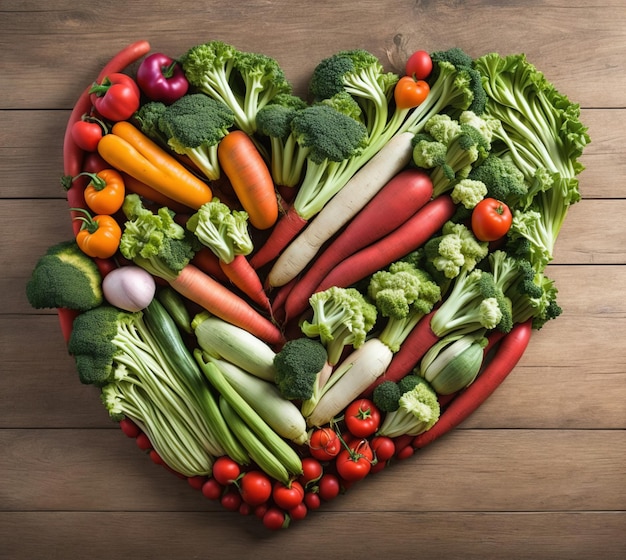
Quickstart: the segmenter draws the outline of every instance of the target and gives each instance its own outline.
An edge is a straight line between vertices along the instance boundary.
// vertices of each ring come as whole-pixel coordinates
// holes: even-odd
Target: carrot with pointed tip
[[[241,254],[236,254],[231,261],[227,262],[220,260],[219,263],[220,267],[230,282],[248,296],[266,312],[271,314],[272,310],[272,306],[256,271],[251,267],[249,262],[245,256]]]
[[[434,426],[427,431],[415,437],[412,444],[416,448],[422,448],[431,443],[459,425],[473,413],[500,385],[514,368],[522,357],[530,341],[532,333],[532,319],[522,323],[516,324],[510,332],[503,337],[495,355],[478,376],[474,382],[465,389],[450,403]]]
[[[308,301],[315,288],[334,267],[356,252],[386,236],[404,223],[430,200],[433,190],[432,183],[428,174],[418,169],[406,169],[392,178],[348,224],[346,228],[330,243],[296,283],[285,303],[285,313],[288,318],[294,318],[308,308]],[[270,284],[275,285],[272,281],[273,267],[268,276]],[[322,213],[312,221],[310,227],[315,224]]]
[[[448,195],[444,194],[430,201],[402,225],[389,234],[378,241],[353,254],[336,266],[318,285],[315,291],[323,291],[332,286],[347,287],[386,267],[391,263],[404,257],[421,246],[433,235],[440,230],[447,220],[451,218],[456,210],[456,206]]]

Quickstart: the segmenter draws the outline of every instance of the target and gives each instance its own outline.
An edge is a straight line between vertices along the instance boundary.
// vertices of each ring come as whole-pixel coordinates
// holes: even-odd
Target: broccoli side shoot
[[[200,91],[229,107],[234,114],[235,122],[238,128],[251,135],[256,131],[256,115],[261,108],[270,103],[278,94],[291,93],[292,89],[276,60],[261,54],[243,52],[233,46],[221,41],[211,41],[203,44],[196,45],[187,51],[180,59],[183,70],[189,82]]]
[[[327,365],[327,353],[325,348],[319,341],[305,337],[288,340],[274,358],[274,364],[276,369],[275,380],[278,389],[285,398],[291,400],[305,400],[310,398],[314,395],[320,374]]]
[[[528,191],[528,187],[523,174],[517,167],[508,154],[497,154],[493,152],[487,156],[485,160],[473,167],[469,173],[468,178],[472,180],[482,182],[485,186],[489,197],[494,198],[505,203],[511,207],[515,207],[526,195]]]
[[[441,297],[441,292],[439,287],[426,272],[409,262],[403,261],[398,261],[389,266],[388,270],[382,270],[373,274],[368,285],[368,296],[375,304],[380,314],[388,319],[378,338],[389,347],[392,352],[397,352],[403,342],[411,331],[423,316],[429,313]]]
[[[217,152],[219,143],[234,124],[234,113],[224,103],[201,93],[184,95],[170,105],[166,106],[158,122],[158,126],[162,134],[166,138],[168,146],[176,153],[188,156],[206,176],[209,180],[217,180],[220,176],[220,170]]]
[[[174,221],[172,212],[163,206],[154,214],[143,206],[141,199],[137,194],[128,194],[125,199],[122,209],[128,220],[124,225],[122,237],[120,243],[120,251],[125,258],[132,261],[153,275],[168,281],[173,281],[193,257],[199,243],[194,243],[194,236]]]
[[[376,386],[372,394],[372,398],[373,402],[381,412],[392,412],[398,410],[399,406],[399,400],[402,394],[397,383],[389,380],[387,380]]]
[[[249,255],[252,251],[253,245],[248,228],[248,215],[245,211],[233,210],[216,198],[202,205],[195,213],[191,215],[186,224],[186,228],[194,234],[202,244],[212,250],[217,257],[224,263],[231,263],[237,255]]]
[[[356,349],[364,343],[368,333],[373,327],[376,321],[377,313],[376,307],[367,301],[361,293],[354,288],[342,288],[334,286],[324,291],[314,293],[309,300],[313,313],[311,320],[302,322],[301,329],[306,336],[312,338],[318,337],[328,352],[328,361],[331,366],[338,363],[346,346],[351,346]]]
[[[402,435],[415,436],[428,430],[438,421],[441,412],[436,393],[425,380],[421,379],[414,387],[401,395],[398,401],[398,409],[387,413],[376,435],[391,437],[398,437]]]
[[[167,139],[160,127],[159,122],[167,107],[164,103],[157,101],[148,101],[139,107],[133,116],[133,120],[144,134],[162,146],[167,147]]]
[[[38,259],[26,285],[26,296],[31,306],[36,309],[66,308],[80,311],[84,311],[99,306],[103,301],[102,284],[102,277],[94,261],[80,250],[75,241],[66,241],[51,246],[42,257]]]

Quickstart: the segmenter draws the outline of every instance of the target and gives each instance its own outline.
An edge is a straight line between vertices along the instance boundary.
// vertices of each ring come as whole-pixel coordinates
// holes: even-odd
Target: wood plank
[[[414,456],[358,483],[344,495],[325,505],[327,511],[519,511],[621,511],[626,499],[626,473],[622,467],[626,458],[626,432],[614,430],[456,430]],[[0,511],[196,511],[221,507],[205,498],[186,483],[150,461],[121,432],[101,429],[84,430],[66,429],[22,430],[2,429],[0,435],[3,453],[0,459],[0,493],[3,497]]]
[[[259,522],[233,513],[177,512],[22,512],[0,515],[0,540],[4,545],[4,556],[13,560],[64,560],[70,557],[104,560],[112,557],[151,560],[160,558],[205,558],[218,552],[222,560],[236,560],[249,557],[252,541],[255,560],[269,560],[284,555],[285,550],[293,550],[302,558],[315,558],[324,549],[329,558],[349,558],[366,543],[369,552],[391,558],[404,558],[413,551],[426,558],[445,558],[449,560],[552,560],[556,558],[621,560],[626,552],[626,513],[598,512],[572,513],[562,512],[534,513],[416,512],[386,512],[368,513],[316,511],[310,514],[303,525],[294,523],[287,531],[277,535],[263,531]],[[384,527],[394,528],[388,532],[382,532]]]
[[[4,186],[0,194],[1,198],[64,198],[65,194],[58,183],[63,172],[62,151],[63,134],[69,114],[68,110],[37,110],[17,111],[0,111],[0,117],[3,122],[3,130],[0,134],[0,180]],[[623,192],[616,178],[626,174],[626,157],[619,141],[619,135],[626,126],[626,110],[612,109],[590,109],[582,111],[581,120],[588,128],[592,140],[581,159],[587,169],[580,175],[580,189],[584,198],[623,198]],[[16,145],[15,138],[21,138]]]
[[[13,0],[4,2],[2,43],[7,80],[0,108],[69,108],[82,89],[117,50],[137,39],[148,39],[156,50],[162,50],[176,56],[192,45],[216,38],[230,42],[244,50],[259,51],[277,57],[298,89],[304,90],[314,64],[323,57],[345,48],[364,47],[380,57],[401,44],[401,57],[418,48],[434,50],[458,45],[475,57],[497,48],[505,54],[523,51],[563,91],[586,107],[623,107],[620,81],[624,64],[616,45],[622,40],[626,14],[619,0],[604,2],[533,2],[533,33],[530,39],[527,33],[528,2],[495,3],[489,0],[460,3],[418,2],[409,7],[404,0],[375,1],[365,0],[359,3],[358,9],[326,0],[314,3],[301,0],[290,1],[288,10],[281,2],[257,3],[245,7],[247,21],[266,22],[241,31],[242,12],[236,6],[214,2],[196,3],[183,0],[177,5],[184,19],[172,20],[170,5],[143,0],[131,3],[114,0],[106,4],[77,5],[69,0],[57,1],[52,8],[27,11],[16,8],[22,4]],[[351,21],[341,34],[336,32],[336,21]],[[362,33],[373,21],[377,23],[375,32]],[[595,33],[588,33],[588,21],[594,21]],[[508,32],[503,34],[499,24],[504,21]],[[571,49],[572,37],[576,37],[577,49]],[[280,28],[280,40],[273,39]],[[106,21],[106,33],[100,30]]]

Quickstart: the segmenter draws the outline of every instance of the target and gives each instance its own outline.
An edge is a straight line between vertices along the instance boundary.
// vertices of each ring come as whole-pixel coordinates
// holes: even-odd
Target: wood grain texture
[[[620,337],[626,326],[626,200],[622,177],[626,176],[626,154],[621,140],[626,123],[626,62],[626,8],[622,0],[587,1],[543,0],[379,0],[345,1],[265,0],[261,2],[134,1],[0,0],[3,64],[0,94],[0,310],[0,560],[133,558],[148,559],[318,557],[347,558],[366,550],[369,556],[491,560],[626,558],[626,347]],[[319,60],[341,49],[366,48],[379,57],[389,69],[399,68],[414,49],[436,50],[459,46],[475,57],[494,50],[505,54],[523,52],[560,90],[581,105],[582,118],[592,138],[582,160],[587,169],[579,176],[583,200],[570,210],[548,272],[557,283],[563,315],[534,334],[523,360],[491,398],[452,434],[362,483],[283,533],[268,533],[257,520],[230,513],[154,463],[108,419],[94,388],[81,385],[62,339],[55,310],[31,310],[23,291],[33,266],[48,246],[72,235],[61,182],[63,129],[76,98],[114,53],[137,39],[148,39],[154,49],[177,56],[195,44],[216,38],[276,57],[299,94],[306,95],[309,74]]]

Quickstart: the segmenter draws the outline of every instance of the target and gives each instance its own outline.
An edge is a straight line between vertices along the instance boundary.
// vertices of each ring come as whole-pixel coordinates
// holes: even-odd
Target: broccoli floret
[[[479,241],[474,235],[470,228],[461,223],[449,221],[444,224],[440,235],[430,238],[424,245],[425,268],[436,278],[445,291],[450,280],[458,276],[461,271],[471,271],[488,253],[488,243]]]
[[[183,70],[189,82],[200,91],[225,104],[232,110],[237,127],[249,134],[256,132],[256,115],[260,109],[271,102],[278,95],[292,92],[292,88],[276,60],[261,54],[243,52],[231,45],[220,41],[212,41],[197,45],[188,50],[180,59]]]
[[[328,99],[324,99],[318,102],[322,104],[327,105],[365,125],[365,119],[362,108],[355,99],[346,91],[341,91]]]
[[[399,399],[399,406],[397,410],[387,413],[377,433],[379,436],[396,437],[403,435],[415,436],[428,430],[436,423],[440,416],[440,406],[435,392],[427,381],[423,380],[407,392],[403,393]]]
[[[249,255],[253,249],[253,245],[248,228],[248,215],[245,211],[233,210],[216,198],[202,205],[197,212],[191,215],[186,224],[186,228],[193,233],[203,245],[211,249],[223,263],[231,263],[237,255]]]
[[[398,381],[398,386],[401,393],[402,394],[410,391],[414,388],[419,384],[424,382],[422,377],[415,373],[411,373],[406,375]]]
[[[402,394],[402,393],[397,383],[392,381],[384,381],[376,386],[372,394],[372,400],[379,410],[383,412],[392,412],[398,410],[399,406],[399,400]]]
[[[492,273],[476,268],[470,272],[462,269],[459,275],[454,279],[448,295],[441,305],[435,312],[431,320],[430,326],[434,334],[440,338],[453,334],[463,334],[475,332],[479,330],[501,328],[504,332],[511,327],[511,316],[510,301],[502,296],[497,288]]]
[[[332,98],[342,92],[346,92],[355,99],[361,108],[369,137],[371,140],[378,138],[386,127],[389,114],[389,99],[399,78],[397,74],[386,72],[377,57],[362,49],[353,49],[339,52],[321,61],[314,69],[309,86],[310,93],[316,101]]]
[[[455,184],[450,194],[451,197],[454,203],[462,205],[467,210],[471,210],[482,200],[486,197],[488,191],[486,185],[481,181],[465,178]]]
[[[388,319],[379,336],[380,340],[394,352],[398,351],[402,343],[411,331],[423,316],[429,313],[441,297],[441,292],[439,287],[426,272],[409,262],[399,261],[390,265],[388,269],[379,271],[373,274],[368,285],[368,296],[375,304],[380,314]]]
[[[515,165],[512,159],[506,154],[500,155],[492,152],[481,162],[477,165],[473,167],[468,176],[469,179],[482,182],[487,187],[487,195],[505,203],[511,207],[516,206],[523,197],[527,194],[528,188],[522,173]]]
[[[376,322],[377,314],[376,306],[368,302],[362,294],[354,288],[343,288],[334,286],[323,291],[314,293],[309,299],[310,305],[313,310],[313,316],[310,321],[303,321],[301,325],[302,332],[308,337],[312,338],[319,337],[326,348],[328,355],[328,362],[332,365],[338,364],[345,347],[349,345],[356,349],[364,343],[367,335]]]
[[[327,352],[325,348],[319,341],[305,337],[288,340],[274,358],[276,373],[275,381],[278,389],[284,397],[290,400],[304,400],[312,398],[318,383],[318,378],[327,367]]]
[[[446,161],[447,145],[437,140],[427,133],[418,133],[413,138],[412,143],[413,147],[412,158],[413,162],[417,167],[428,170],[440,166],[446,165]]]
[[[426,121],[424,125],[424,130],[429,134],[437,141],[447,146],[453,139],[461,133],[460,122],[445,113],[440,113],[433,116]]]
[[[258,111],[256,118],[257,134],[263,137],[269,138],[270,150],[270,168],[275,185],[293,187],[297,186],[301,180],[308,150],[301,148],[292,132],[291,121],[297,112],[307,107],[306,102],[294,95],[283,94],[276,97],[272,102]]]
[[[102,277],[94,261],[80,250],[75,241],[65,241],[48,248],[46,252],[36,263],[26,287],[26,296],[31,306],[36,309],[64,308],[83,311],[99,306],[103,302],[102,283]]]
[[[160,127],[159,122],[165,112],[167,107],[164,103],[157,101],[148,101],[139,107],[133,116],[135,122],[144,134],[156,142],[167,147],[167,139]]]
[[[220,178],[220,168],[217,153],[219,142],[227,134],[234,123],[234,114],[225,104],[202,93],[196,93],[183,96],[170,105],[166,106],[158,122],[158,126],[166,140],[169,147],[176,153],[188,156],[209,179],[216,180]]]
[[[316,104],[297,112],[291,121],[292,133],[301,150],[306,153],[306,159],[304,176],[293,204],[298,215],[306,220],[317,214],[326,203],[342,188],[354,171],[367,138],[367,133],[364,125],[329,105]]]
[[[144,207],[140,197],[135,194],[128,194],[125,199],[122,209],[128,221],[125,223],[120,243],[120,251],[125,258],[132,261],[152,274],[169,282],[173,281],[194,256],[199,243],[191,233],[174,221],[172,212],[165,207],[159,208],[156,214]]]

